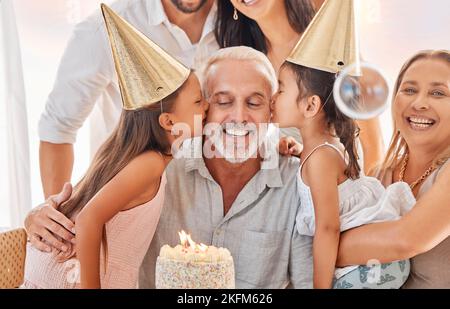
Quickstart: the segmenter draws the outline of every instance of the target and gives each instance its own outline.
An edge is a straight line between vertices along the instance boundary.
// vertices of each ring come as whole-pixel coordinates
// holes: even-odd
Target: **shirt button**
[[[221,230],[219,229],[217,230],[216,230],[215,234],[218,235],[222,234],[221,233]]]

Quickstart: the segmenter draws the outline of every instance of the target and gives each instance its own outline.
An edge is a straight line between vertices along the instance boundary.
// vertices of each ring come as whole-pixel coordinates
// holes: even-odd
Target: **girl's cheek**
[[[285,100],[286,101],[288,105],[292,107],[295,103],[296,105],[296,96],[290,95],[286,95]]]

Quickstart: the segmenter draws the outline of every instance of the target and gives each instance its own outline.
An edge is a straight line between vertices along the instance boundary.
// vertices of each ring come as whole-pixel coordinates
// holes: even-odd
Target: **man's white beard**
[[[221,132],[214,141],[214,145],[217,152],[227,161],[233,164],[237,164],[245,162],[251,158],[256,158],[258,154],[259,143],[258,132],[255,125],[246,126],[230,124],[225,124],[227,130],[243,130],[248,129],[250,132],[248,136],[248,147],[245,142],[246,137],[234,137],[227,134],[222,130]],[[224,138],[226,141],[224,144]]]

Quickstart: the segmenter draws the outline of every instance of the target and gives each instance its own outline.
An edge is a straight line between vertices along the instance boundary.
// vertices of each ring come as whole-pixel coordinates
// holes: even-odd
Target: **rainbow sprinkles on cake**
[[[161,289],[235,289],[235,275],[233,258],[228,249],[198,244],[192,240],[191,236],[184,231],[179,232],[180,240],[180,245],[174,247],[165,244],[161,249],[156,265],[156,288]]]

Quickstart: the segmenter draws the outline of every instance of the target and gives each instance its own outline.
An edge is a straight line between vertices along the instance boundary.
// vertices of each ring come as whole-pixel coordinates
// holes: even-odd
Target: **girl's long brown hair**
[[[301,95],[298,99],[302,99],[308,96],[316,95],[320,97],[323,105],[323,109],[328,128],[334,132],[344,146],[349,159],[345,173],[348,178],[355,179],[359,178],[361,170],[358,160],[358,156],[356,143],[356,139],[359,133],[359,129],[355,121],[345,115],[340,111],[335,103],[332,92],[336,76],[335,74],[314,69],[294,64],[286,61],[282,66],[292,71],[296,77],[297,86],[299,87]]]
[[[123,110],[118,124],[113,132],[110,136],[102,145],[97,152],[91,164],[83,178],[77,183],[73,190],[72,195],[68,201],[61,205],[59,210],[67,217],[73,219],[100,190],[135,158],[140,155],[148,151],[156,151],[162,154],[168,154],[171,148],[166,132],[159,124],[159,117],[162,112],[172,112],[174,108],[174,103],[185,84],[176,91],[159,103],[154,104],[150,106],[136,110]],[[104,272],[106,272],[108,253],[108,241],[105,226],[104,226],[102,236],[102,248],[104,263]]]
[[[157,103],[149,107],[131,111],[123,110],[118,125],[110,136],[102,145],[97,152],[91,164],[83,178],[78,182],[74,188],[71,198],[61,206],[60,211],[69,218],[73,218],[98,192],[102,188],[135,158],[145,152],[150,151],[156,151],[164,154],[170,151],[171,146],[165,131],[159,124],[159,117],[161,114],[161,105]],[[174,107],[174,103],[182,87],[162,101],[164,112],[171,112]]]
[[[406,141],[401,135],[396,125],[394,117],[393,119],[393,135],[385,158],[380,167],[376,170],[374,172],[379,179],[383,179],[388,171],[395,170],[403,161],[405,156],[408,152],[408,147]],[[395,98],[403,81],[403,79],[408,69],[417,61],[425,59],[431,59],[442,60],[450,64],[450,52],[447,50],[428,50],[426,51],[422,51],[418,53],[405,63],[400,72],[394,87],[394,94],[392,102],[392,109],[394,108]],[[444,163],[450,156],[450,146],[443,153],[436,158],[434,164],[438,166]]]

